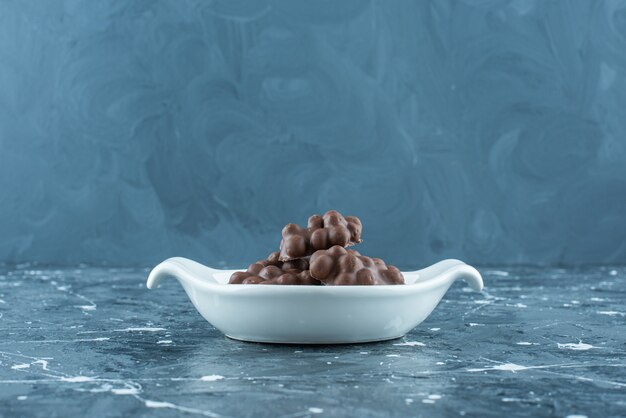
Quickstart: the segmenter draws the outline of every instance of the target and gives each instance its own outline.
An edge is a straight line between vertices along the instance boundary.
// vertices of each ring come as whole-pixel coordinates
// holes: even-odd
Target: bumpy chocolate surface
[[[305,259],[300,259],[283,262],[279,260],[279,252],[272,252],[266,260],[261,260],[251,264],[245,272],[235,272],[230,276],[229,284],[265,284],[269,285],[273,284],[278,285],[320,285],[321,282],[311,277],[309,270],[309,262]]]
[[[353,250],[347,250],[341,246],[334,246],[329,249],[316,251],[310,258],[310,270],[312,277],[319,280],[326,285],[389,285],[404,284],[404,278],[399,270],[395,267],[390,265],[386,265],[384,261],[378,258],[372,258],[364,256]]]
[[[339,212],[332,210],[326,212],[323,216],[315,215],[309,217],[307,229],[292,223],[285,226],[282,231],[282,238],[280,246],[280,254],[279,259],[282,261],[293,260],[313,254],[316,250],[324,250],[336,245],[343,247],[349,246],[362,242],[361,236],[362,226],[361,222],[357,217],[351,216],[342,216]]]

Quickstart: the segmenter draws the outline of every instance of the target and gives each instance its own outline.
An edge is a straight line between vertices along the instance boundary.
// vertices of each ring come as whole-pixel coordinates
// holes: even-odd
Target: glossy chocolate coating
[[[347,250],[341,246],[334,246],[329,249],[316,251],[310,258],[310,271],[312,276],[326,285],[389,285],[404,284],[404,278],[399,270],[395,267],[390,265],[386,265],[384,261],[378,258],[372,258],[364,256],[353,250]]]
[[[308,268],[310,263],[305,259],[300,259],[283,262],[279,261],[279,252],[274,252],[269,255],[267,259],[258,261],[250,265],[247,270],[233,273],[230,278],[229,284],[250,284],[303,285],[320,285],[321,282],[311,277]]]
[[[309,217],[307,227],[305,228],[293,223],[287,225],[283,228],[279,259],[282,261],[292,260],[308,256],[319,250],[324,250],[336,245],[343,247],[350,246],[361,242],[362,223],[357,217],[351,216],[345,217],[336,211],[331,210],[326,212],[323,216],[315,215]]]

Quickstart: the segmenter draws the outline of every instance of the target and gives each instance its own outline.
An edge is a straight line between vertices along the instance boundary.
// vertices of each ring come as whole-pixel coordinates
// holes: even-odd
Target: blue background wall
[[[626,3],[618,1],[379,1],[109,1],[2,1],[0,10],[0,261],[152,263],[172,255],[185,255],[216,266],[245,264],[277,248],[281,226],[290,221],[304,223],[309,214],[335,208],[361,217],[365,225],[363,250],[407,269],[449,256],[481,263],[516,262],[545,263],[626,262]]]

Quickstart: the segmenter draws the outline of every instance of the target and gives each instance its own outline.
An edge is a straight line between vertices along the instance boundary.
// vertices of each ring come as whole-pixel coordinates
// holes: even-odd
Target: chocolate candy
[[[332,210],[326,212],[323,216],[317,215],[310,216],[306,229],[293,223],[283,227],[280,251],[271,253],[266,260],[261,260],[250,265],[247,270],[233,273],[228,284],[329,285],[387,285],[404,284],[404,279],[400,271],[394,266],[387,266],[382,259],[363,256],[356,251],[344,248],[361,242],[362,225],[359,219],[353,216],[342,216],[339,212]]]
[[[351,216],[344,217],[337,211],[331,210],[326,212],[323,216],[315,215],[309,217],[307,228],[304,228],[292,223],[288,224],[283,228],[279,259],[282,261],[292,260],[311,255],[318,250],[324,250],[336,245],[343,247],[350,246],[362,242],[361,236],[362,226],[361,222],[357,217]]]
[[[395,267],[391,265],[387,266],[384,261],[378,258],[372,258],[364,256],[353,250],[347,250],[341,246],[334,246],[329,249],[316,251],[311,257],[309,262],[311,276],[326,285],[387,285],[404,284],[404,279],[400,271]]]
[[[261,260],[251,264],[245,272],[235,272],[230,276],[229,284],[258,284],[299,285],[320,285],[321,282],[311,277],[309,270],[308,271],[309,264],[306,259],[300,259],[283,262],[279,260],[279,252],[272,252],[266,260]]]

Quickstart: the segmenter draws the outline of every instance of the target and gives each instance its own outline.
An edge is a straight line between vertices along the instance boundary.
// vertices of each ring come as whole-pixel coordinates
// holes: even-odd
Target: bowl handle
[[[474,291],[481,291],[484,285],[481,274],[473,267],[464,263],[462,263],[451,269],[450,273],[454,282],[459,279],[463,279]]]
[[[173,257],[162,262],[151,270],[146,284],[149,289],[153,289],[157,287],[162,280],[168,277],[175,277],[181,284],[194,286],[208,283],[215,284],[219,284],[213,277],[214,270],[208,267],[189,259],[181,257]]]
[[[465,280],[470,287],[477,292],[483,290],[483,281],[480,273],[473,267],[459,260],[453,259],[448,259],[439,262],[431,266],[408,274],[415,273],[418,277],[414,284],[430,282],[439,282],[451,284],[455,281],[461,279]]]

